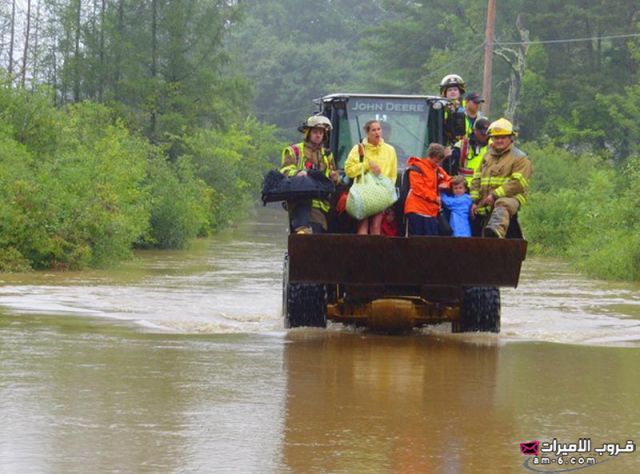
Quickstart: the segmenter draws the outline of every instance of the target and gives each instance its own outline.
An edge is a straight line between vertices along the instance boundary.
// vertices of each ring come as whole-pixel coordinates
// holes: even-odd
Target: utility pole
[[[484,61],[483,84],[483,97],[485,100],[483,111],[486,116],[490,115],[491,99],[492,65],[494,36],[495,14],[495,0],[488,0],[487,15],[485,37],[485,52]]]

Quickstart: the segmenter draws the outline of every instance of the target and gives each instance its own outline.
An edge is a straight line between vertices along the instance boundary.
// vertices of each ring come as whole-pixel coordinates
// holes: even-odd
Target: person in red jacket
[[[381,226],[381,235],[390,236],[398,236],[399,232],[399,225],[395,210],[394,210],[393,206],[384,211],[384,214]]]
[[[439,235],[438,217],[441,207],[441,203],[439,193],[440,189],[448,189],[450,185],[450,176],[439,166],[450,152],[448,148],[436,143],[431,143],[428,148],[426,158],[410,157],[407,162],[409,173],[409,189],[405,203],[404,211],[408,224],[408,235]]]

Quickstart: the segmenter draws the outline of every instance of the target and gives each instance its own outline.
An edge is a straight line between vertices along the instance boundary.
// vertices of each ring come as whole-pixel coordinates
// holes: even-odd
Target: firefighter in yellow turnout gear
[[[482,236],[487,237],[495,237],[502,238],[506,236],[510,220],[526,202],[529,182],[532,172],[532,165],[526,154],[513,145],[514,135],[512,124],[507,119],[502,118],[490,124],[488,130],[490,145],[479,168],[475,171],[471,186],[471,197],[474,202],[471,209],[472,214],[483,219]]]
[[[304,141],[283,148],[280,172],[290,177],[320,172],[333,181],[338,182],[340,178],[336,168],[333,156],[329,150],[325,149],[323,145],[332,127],[330,120],[322,115],[315,115],[308,118],[300,129],[304,134]],[[322,199],[314,199],[310,201],[287,202],[292,229],[297,233],[315,233],[327,231],[327,221],[326,216],[330,208],[330,203]]]

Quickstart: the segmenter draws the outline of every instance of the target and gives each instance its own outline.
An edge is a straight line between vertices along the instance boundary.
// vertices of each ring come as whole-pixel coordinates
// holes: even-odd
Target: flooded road
[[[640,442],[640,286],[596,281],[579,276],[566,265],[543,259],[527,259],[518,290],[503,290],[502,335],[450,335],[446,325],[406,336],[381,336],[343,328],[284,331],[280,317],[282,256],[285,245],[286,221],[281,209],[262,209],[254,220],[181,252],[141,252],[134,261],[114,270],[73,273],[2,275],[0,287],[0,472],[463,472],[560,472],[581,467],[591,472],[639,472],[639,452],[598,453],[595,448]],[[535,465],[520,453],[519,443],[536,440],[569,444],[585,438],[592,440],[594,450],[561,455],[540,453],[549,465]]]

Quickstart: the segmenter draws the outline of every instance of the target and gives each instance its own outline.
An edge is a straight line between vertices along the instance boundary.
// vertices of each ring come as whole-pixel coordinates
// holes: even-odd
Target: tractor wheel
[[[452,323],[452,332],[456,333],[465,332],[489,332],[500,333],[500,314],[501,310],[499,289],[494,287],[473,287],[465,289],[465,291],[460,313],[460,319]]]
[[[285,328],[308,327],[318,327],[325,328],[327,324],[326,313],[326,292],[325,285],[311,284],[303,284],[289,283],[288,258],[285,254],[283,274],[283,312]]]

